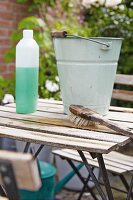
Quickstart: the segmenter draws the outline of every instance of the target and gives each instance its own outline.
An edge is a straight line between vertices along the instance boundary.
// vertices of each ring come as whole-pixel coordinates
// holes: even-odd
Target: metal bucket
[[[82,105],[91,109],[103,115],[107,114],[109,109],[112,93],[115,78],[119,56],[122,42],[122,38],[107,38],[103,37],[95,38],[90,38],[96,42],[91,41],[80,38],[68,37],[65,38],[53,37],[53,40],[55,52],[60,83],[61,92],[64,108],[64,113],[68,114],[69,110],[69,104],[75,104]],[[108,43],[110,45],[104,45]]]

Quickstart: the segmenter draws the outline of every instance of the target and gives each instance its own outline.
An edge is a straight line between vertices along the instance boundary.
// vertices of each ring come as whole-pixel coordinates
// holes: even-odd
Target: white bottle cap
[[[33,38],[33,30],[23,30],[23,37],[26,38]]]

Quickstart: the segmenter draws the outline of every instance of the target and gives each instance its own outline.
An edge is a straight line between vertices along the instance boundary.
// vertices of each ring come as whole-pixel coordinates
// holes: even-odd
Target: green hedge
[[[35,39],[38,43],[40,48],[40,63],[39,96],[44,98],[48,98],[52,97],[56,99],[60,99],[60,93],[57,86],[56,89],[58,90],[51,92],[47,86],[46,81],[47,80],[51,81],[51,85],[59,84],[58,80],[57,73],[55,58],[53,49],[52,40],[50,34],[51,30],[66,30],[70,33],[75,33],[86,37],[93,36],[101,36],[120,37],[124,38],[118,69],[118,73],[133,74],[133,35],[133,16],[132,3],[129,1],[124,1],[119,5],[115,7],[107,7],[103,5],[96,4],[92,5],[88,8],[82,5],[79,0],[61,0],[63,1],[55,0],[29,0],[17,0],[17,2],[22,3],[29,3],[29,10],[32,11],[37,12],[39,17],[31,16],[21,20],[18,25],[17,30],[11,35],[12,47],[9,52],[6,53],[5,58],[8,63],[15,58],[15,47],[17,43],[21,38],[23,29],[33,29]],[[12,92],[14,94],[12,89],[11,93]],[[31,13],[28,14],[31,15]]]

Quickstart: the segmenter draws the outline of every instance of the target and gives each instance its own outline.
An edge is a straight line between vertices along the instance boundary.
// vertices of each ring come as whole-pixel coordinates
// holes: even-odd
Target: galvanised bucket
[[[53,40],[55,52],[60,83],[61,93],[63,101],[64,109],[64,113],[68,114],[69,110],[69,104],[75,104],[82,105],[91,109],[103,115],[107,114],[109,109],[112,93],[115,78],[119,56],[122,42],[122,38],[111,38],[107,37],[91,38],[97,42],[95,42],[83,39],[83,38],[66,37],[66,38],[53,37]],[[103,44],[110,44],[107,46]],[[99,43],[104,43],[100,45]]]

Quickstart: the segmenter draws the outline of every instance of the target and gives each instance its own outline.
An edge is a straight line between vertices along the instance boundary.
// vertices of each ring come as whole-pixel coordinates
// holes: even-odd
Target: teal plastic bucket
[[[61,92],[64,108],[64,112],[68,114],[70,104],[75,104],[82,105],[91,109],[103,115],[107,114],[109,109],[112,93],[115,78],[119,56],[122,42],[122,38],[112,38],[108,37],[94,38],[92,39],[98,42],[109,44],[109,47],[102,44],[79,38],[58,38],[54,37],[53,40],[55,52],[60,83]]]
[[[55,167],[50,164],[45,162],[39,161],[40,170],[41,176],[42,185],[40,189],[38,191],[20,190],[19,189],[20,199],[23,200],[52,200],[54,199],[55,183],[54,176],[55,178],[56,171]]]

